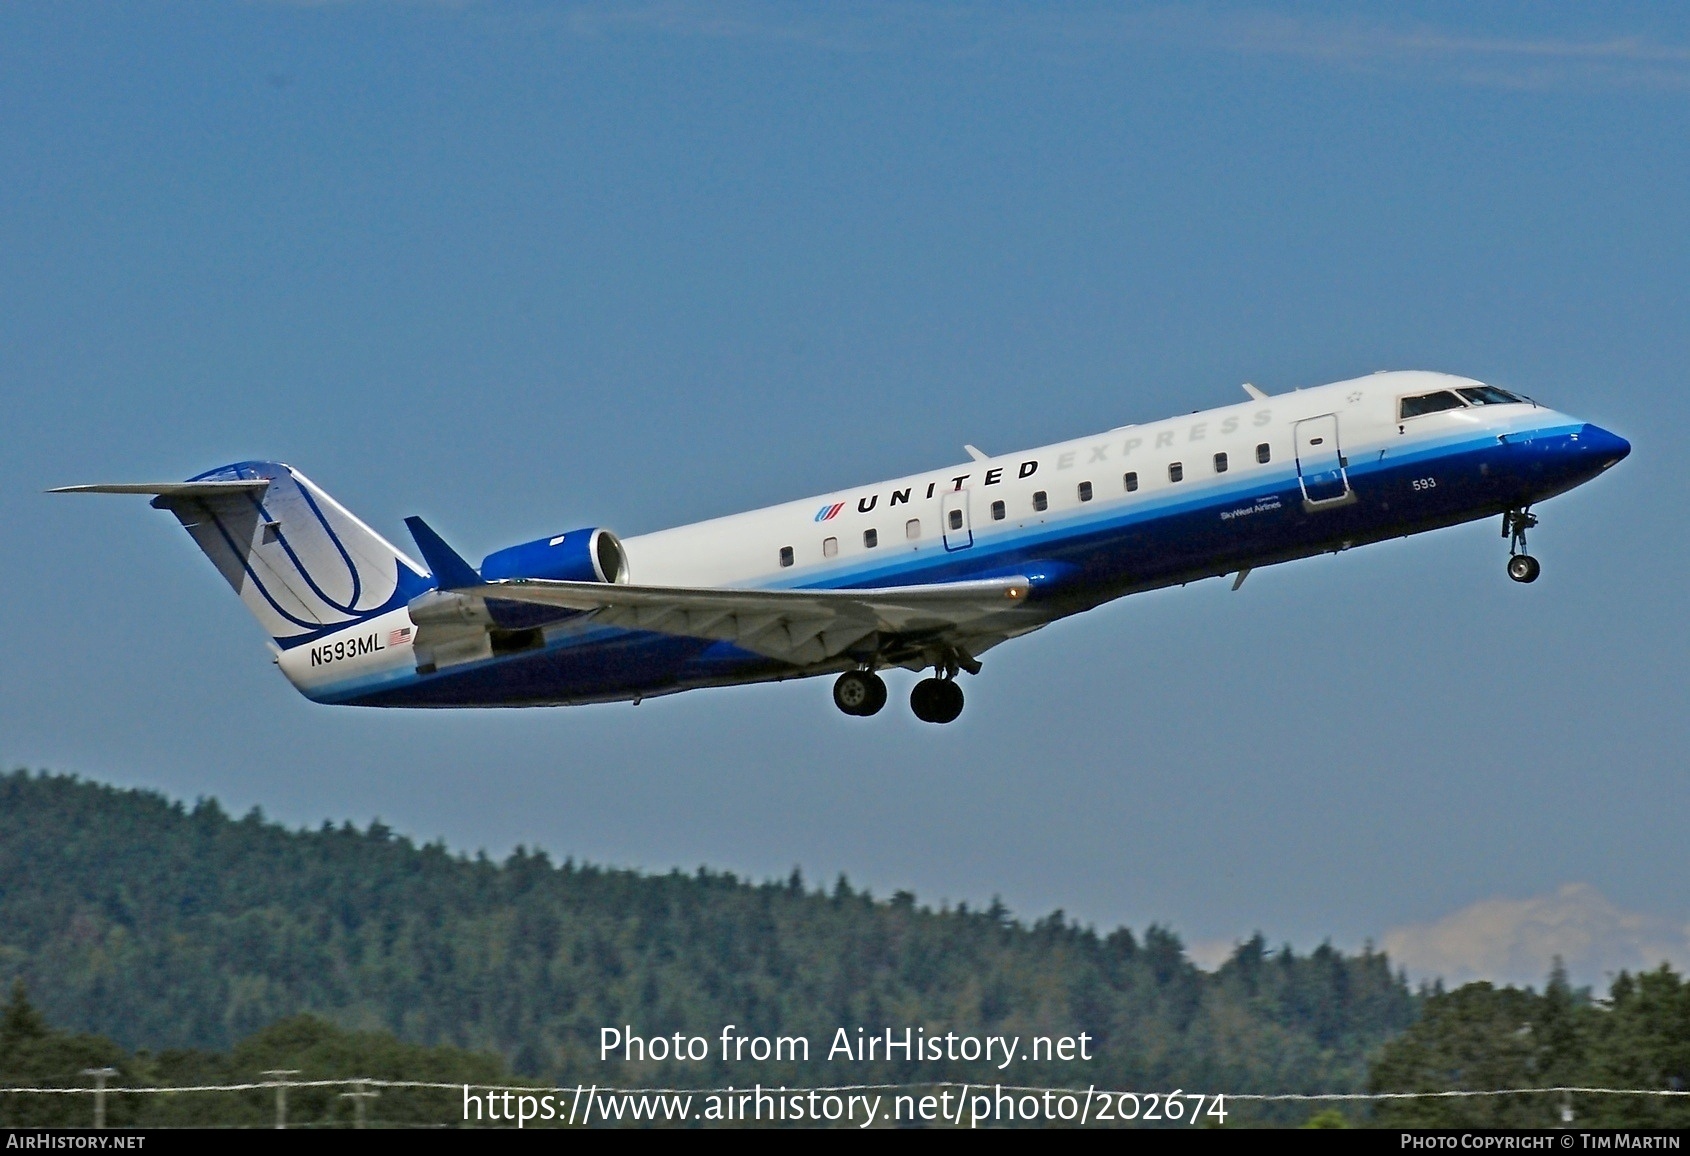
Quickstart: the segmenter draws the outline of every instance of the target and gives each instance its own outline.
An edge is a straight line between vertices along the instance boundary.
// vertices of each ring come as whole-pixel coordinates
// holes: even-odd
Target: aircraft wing
[[[833,659],[874,634],[907,640],[916,651],[923,641],[963,646],[974,654],[1007,637],[1030,630],[1043,623],[1014,620],[1014,612],[1024,606],[1031,584],[1024,576],[928,585],[871,589],[808,590],[704,589],[530,579],[497,581],[451,591],[459,595],[593,612],[595,621],[624,628],[730,642],[746,650],[801,666]]]

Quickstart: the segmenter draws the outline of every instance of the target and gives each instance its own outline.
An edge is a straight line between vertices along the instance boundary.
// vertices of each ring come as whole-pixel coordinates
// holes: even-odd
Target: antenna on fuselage
[[[963,447],[973,461],[981,461],[988,460],[989,455],[986,454],[972,444],[965,444]]]
[[[1242,389],[1252,398],[1259,401],[1268,399],[1269,395],[1250,382],[1246,382],[1242,384]]]

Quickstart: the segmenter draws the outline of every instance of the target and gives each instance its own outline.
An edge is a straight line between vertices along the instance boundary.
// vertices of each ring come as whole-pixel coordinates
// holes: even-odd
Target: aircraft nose
[[[1581,428],[1579,440],[1586,453],[1600,462],[1602,469],[1606,470],[1628,456],[1632,447],[1628,440],[1598,426],[1587,424]]]

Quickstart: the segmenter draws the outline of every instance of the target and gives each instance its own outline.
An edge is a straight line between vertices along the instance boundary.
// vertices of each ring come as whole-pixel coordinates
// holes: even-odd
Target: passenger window
[[[1078,497],[1081,502],[1088,502],[1092,500],[1093,494],[1093,489],[1091,481],[1085,481],[1078,484]]]
[[[1182,481],[1183,477],[1183,464],[1178,462],[1170,464],[1168,470],[1169,478],[1170,482],[1176,483]]]
[[[794,563],[794,549],[790,546],[782,546],[779,551],[779,565],[782,567],[791,567]]]
[[[1124,487],[1127,492],[1135,492],[1139,487],[1139,480],[1138,475],[1136,471],[1126,473],[1123,479]]]
[[[1404,420],[1437,412],[1465,407],[1463,401],[1454,393],[1446,390],[1417,396],[1401,398],[1398,420]]]
[[[991,516],[993,520],[1004,520],[1006,513],[1005,502],[1001,500],[996,500],[991,505]]]
[[[1271,460],[1271,452],[1269,443],[1260,443],[1256,448],[1256,459],[1258,463],[1265,464]]]
[[[948,514],[949,525],[951,530],[961,530],[963,523],[963,512],[959,509],[951,509]]]
[[[1228,462],[1228,455],[1224,452],[1214,454],[1214,470],[1218,474],[1227,472],[1229,467]]]
[[[910,540],[916,540],[920,538],[921,534],[921,524],[919,519],[911,519],[906,522],[906,538]]]
[[[1036,512],[1044,512],[1048,507],[1048,499],[1045,491],[1038,491],[1033,494],[1033,507]]]
[[[824,539],[822,550],[823,556],[829,558],[837,556],[838,552],[838,540],[835,536]]]
[[[870,528],[864,531],[863,537],[863,541],[865,548],[875,548],[878,544],[878,534],[877,529]]]

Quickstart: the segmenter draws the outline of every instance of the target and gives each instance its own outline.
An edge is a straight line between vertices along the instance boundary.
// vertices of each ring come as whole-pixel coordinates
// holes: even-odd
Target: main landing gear
[[[952,722],[960,716],[964,705],[964,697],[960,686],[955,680],[955,668],[941,667],[941,674],[918,681],[910,694],[911,710],[920,721],[939,724]],[[887,702],[888,692],[885,683],[875,672],[867,670],[852,670],[841,674],[833,685],[834,704],[845,714],[857,717],[871,716],[879,712]]]
[[[1539,561],[1527,553],[1526,532],[1538,524],[1538,517],[1530,513],[1528,508],[1522,507],[1506,511],[1503,517],[1502,536],[1510,539],[1510,554],[1507,565],[1507,573],[1512,580],[1521,583],[1531,583],[1537,579],[1541,570]]]
[[[833,695],[836,706],[845,714],[860,717],[872,716],[882,709],[887,700],[888,692],[884,681],[872,671],[852,670],[841,674],[834,684]]]
[[[961,714],[964,704],[964,696],[959,684],[953,678],[931,677],[919,681],[912,690],[910,697],[911,710],[921,721],[940,724],[952,722]]]

